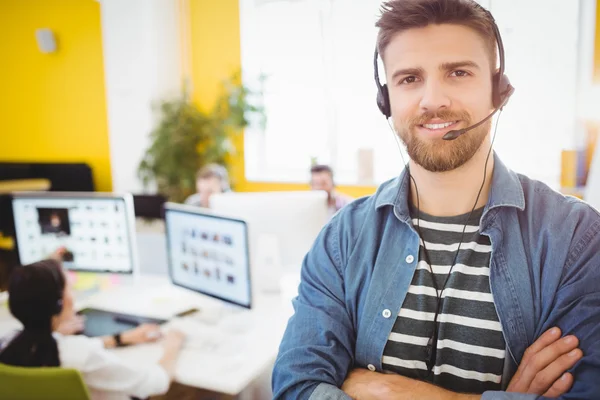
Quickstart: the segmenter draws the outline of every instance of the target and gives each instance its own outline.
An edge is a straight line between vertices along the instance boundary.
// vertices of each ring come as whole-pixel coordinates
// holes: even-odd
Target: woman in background
[[[113,337],[91,338],[83,336],[63,335],[57,332],[59,326],[74,318],[73,296],[60,262],[54,259],[50,259],[14,269],[10,278],[8,287],[9,297],[9,307],[11,314],[23,324],[23,329],[4,346],[0,348],[0,363],[26,367],[59,366],[79,370],[91,394],[93,399],[127,399],[131,397],[143,398],[167,392],[175,367],[175,363],[183,341],[183,335],[176,331],[171,331],[166,334],[164,340],[164,355],[157,365],[130,365],[106,350],[119,344],[130,345],[153,341],[160,337],[157,325],[144,325]]]

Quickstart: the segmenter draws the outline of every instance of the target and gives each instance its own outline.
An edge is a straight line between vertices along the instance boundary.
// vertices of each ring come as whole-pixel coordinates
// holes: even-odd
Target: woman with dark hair
[[[12,365],[32,367],[37,366],[60,366],[57,343],[52,334],[53,330],[53,323],[56,326],[63,308],[63,297],[65,290],[65,277],[61,270],[60,265],[55,260],[46,260],[38,263],[32,268],[18,268],[14,270],[8,286],[9,294],[9,308],[13,316],[23,324],[24,328],[0,354],[0,362]]]
[[[143,366],[129,365],[105,349],[117,346],[116,337],[89,338],[84,336],[64,335],[57,332],[59,326],[74,316],[73,297],[67,280],[59,261],[50,259],[14,269],[10,278],[8,287],[9,297],[8,303],[11,314],[22,323],[23,329],[5,347],[0,346],[0,363],[27,367],[60,366],[79,370],[93,398],[112,399],[127,399],[131,397],[143,398],[167,392],[173,375],[177,356],[183,342],[183,335],[176,331],[171,331],[166,334],[164,340],[164,355],[157,365]],[[137,344],[157,340],[159,331],[155,325],[143,325],[132,330],[122,333],[119,338],[122,344]]]

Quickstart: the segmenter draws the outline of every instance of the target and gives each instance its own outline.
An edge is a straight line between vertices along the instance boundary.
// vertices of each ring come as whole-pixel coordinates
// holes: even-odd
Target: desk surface
[[[273,295],[259,295],[254,298],[256,307],[251,310],[233,310],[224,312],[218,322],[206,324],[194,320],[203,331],[210,332],[210,338],[219,338],[221,347],[230,351],[219,350],[213,351],[184,346],[178,360],[175,377],[176,382],[191,386],[232,395],[238,394],[268,369],[272,367],[285,326],[292,312],[290,301],[295,289],[294,279],[288,279],[281,294]],[[158,318],[169,318],[181,311],[194,307],[215,312],[227,310],[219,301],[171,285],[167,277],[156,275],[143,275],[134,280],[94,294],[84,299],[76,299],[77,308],[91,307]],[[139,364],[156,362],[162,357],[162,344],[156,343],[111,350],[128,361]],[[5,304],[0,304],[0,336],[20,327],[19,322],[12,318]],[[166,324],[165,329],[177,325],[178,319]]]

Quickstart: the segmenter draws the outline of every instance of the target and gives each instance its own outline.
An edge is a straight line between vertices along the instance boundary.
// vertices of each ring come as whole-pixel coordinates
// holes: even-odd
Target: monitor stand
[[[260,234],[256,240],[256,246],[253,269],[253,277],[254,289],[259,292],[266,294],[276,294],[280,292],[281,288],[282,262],[280,242],[276,235],[268,234]]]

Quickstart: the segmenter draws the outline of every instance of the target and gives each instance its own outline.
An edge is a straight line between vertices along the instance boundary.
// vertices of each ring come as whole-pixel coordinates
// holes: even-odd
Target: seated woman
[[[91,394],[93,399],[128,399],[132,397],[142,398],[167,392],[174,372],[176,359],[183,343],[183,335],[176,331],[169,331],[164,338],[164,355],[157,365],[129,365],[114,354],[105,349],[117,346],[117,338],[124,344],[137,344],[156,340],[160,336],[158,326],[144,325],[121,334],[120,338],[111,337],[91,338],[83,336],[63,335],[56,331],[60,325],[74,317],[73,296],[60,262],[54,259],[50,259],[14,269],[8,287],[10,313],[23,324],[23,330],[0,349],[0,363],[26,367],[59,366],[79,370]]]

